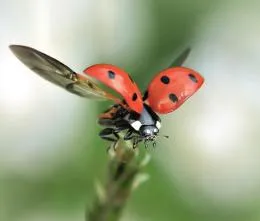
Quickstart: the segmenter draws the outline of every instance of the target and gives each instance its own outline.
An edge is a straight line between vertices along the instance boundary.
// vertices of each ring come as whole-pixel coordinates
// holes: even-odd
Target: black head
[[[132,128],[138,133],[141,139],[139,138],[144,141],[146,148],[150,142],[152,142],[154,147],[156,143],[155,141],[158,135],[161,125],[159,116],[151,109],[151,107],[144,103],[144,108],[141,114],[135,117],[133,117],[130,113],[128,120]]]
[[[159,130],[155,125],[144,125],[140,127],[140,134],[145,140],[154,141],[156,138],[158,134]]]

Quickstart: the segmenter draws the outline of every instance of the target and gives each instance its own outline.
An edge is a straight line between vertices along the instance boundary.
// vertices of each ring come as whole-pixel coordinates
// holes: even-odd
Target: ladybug
[[[115,145],[120,138],[119,133],[123,131],[125,132],[122,139],[127,140],[132,140],[134,149],[140,142],[144,141],[146,148],[150,141],[155,145],[161,126],[161,120],[158,114],[166,114],[175,110],[179,107],[200,88],[205,79],[197,72],[189,68],[180,67],[189,54],[190,50],[188,47],[169,67],[154,76],[143,96],[134,80],[125,71],[116,66],[109,64],[95,64],[85,69],[82,74],[78,74],[62,63],[55,59],[33,48],[20,45],[10,45],[11,50],[19,60],[36,73],[45,79],[65,89],[70,92],[83,97],[104,100],[112,100],[114,104],[99,116],[98,123],[105,128],[99,134],[100,138],[110,141]],[[121,95],[124,99],[120,99],[103,90],[90,80],[89,76],[94,78],[111,88]]]

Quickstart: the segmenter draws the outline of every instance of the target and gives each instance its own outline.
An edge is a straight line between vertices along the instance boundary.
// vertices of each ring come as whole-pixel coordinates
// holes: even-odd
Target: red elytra
[[[154,111],[161,114],[166,114],[175,110],[179,107],[191,96],[200,88],[204,81],[204,78],[197,72],[191,69],[183,67],[176,67],[174,68],[170,68],[164,70],[154,77],[148,87],[148,97],[147,99],[148,103],[153,110]]]
[[[109,87],[113,89],[122,95],[130,109],[138,113],[141,113],[143,109],[143,105],[142,96],[140,91],[136,84],[125,71],[113,65],[107,64],[95,64],[85,69],[83,72],[88,75],[100,81]]]

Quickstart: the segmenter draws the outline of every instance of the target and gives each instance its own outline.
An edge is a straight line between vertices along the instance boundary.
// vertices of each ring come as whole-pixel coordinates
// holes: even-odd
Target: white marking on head
[[[150,129],[146,129],[143,131],[147,134],[151,134],[151,130]]]
[[[161,127],[161,123],[158,121],[156,121],[156,126],[159,130]]]
[[[136,131],[140,131],[139,130],[142,125],[140,121],[134,121],[131,125]]]

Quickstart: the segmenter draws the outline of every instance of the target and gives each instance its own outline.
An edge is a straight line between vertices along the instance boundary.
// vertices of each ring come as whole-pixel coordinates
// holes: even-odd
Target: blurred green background
[[[205,77],[205,85],[175,113],[162,116],[163,126],[161,134],[171,136],[169,140],[160,138],[156,150],[148,150],[152,155],[152,159],[145,171],[150,174],[150,180],[139,187],[130,198],[122,218],[123,221],[169,221],[173,220],[192,221],[260,221],[260,140],[259,136],[260,124],[259,118],[260,106],[259,92],[260,80],[259,68],[260,54],[260,1],[231,0],[221,1],[193,0],[151,1],[103,0],[94,1],[86,0],[63,1],[39,0],[0,0],[1,28],[0,43],[0,65],[1,69],[0,94],[0,221],[79,221],[84,220],[84,211],[86,206],[90,206],[94,195],[94,183],[98,180],[103,181],[107,164],[106,143],[99,138],[97,134],[101,128],[96,124],[97,115],[109,105],[79,98],[45,81],[34,74],[16,59],[8,48],[8,44],[24,44],[42,51],[60,60],[78,72],[95,63],[110,63],[120,66],[132,75],[143,91],[153,75],[170,64],[175,57],[188,45],[192,46],[192,51],[185,65],[198,71]]]

